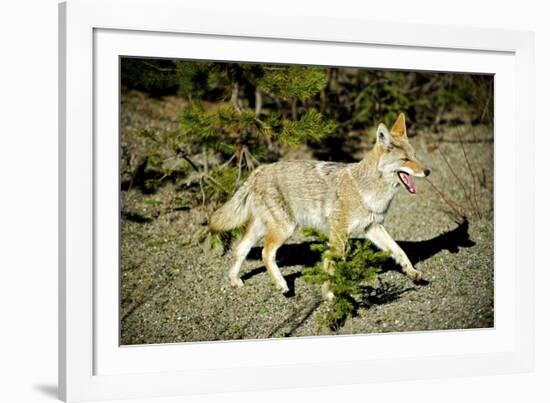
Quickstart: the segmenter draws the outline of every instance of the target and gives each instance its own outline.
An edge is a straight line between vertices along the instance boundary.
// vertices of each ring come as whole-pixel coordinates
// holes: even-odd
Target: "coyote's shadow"
[[[409,258],[413,264],[423,261],[433,256],[441,251],[446,250],[452,253],[458,253],[461,247],[466,248],[474,246],[475,242],[470,239],[468,232],[469,224],[466,219],[455,228],[449,231],[443,233],[431,239],[420,241],[397,241]],[[312,266],[321,259],[320,252],[310,250],[311,242],[304,242],[300,244],[289,244],[281,246],[277,253],[277,262],[280,267],[296,266],[299,265],[308,267]],[[294,286],[295,280],[301,276],[301,272],[296,272],[285,276],[290,289],[289,296],[294,295]],[[265,272],[265,267],[262,266],[244,274],[241,278],[245,281],[258,274]],[[397,270],[401,270],[399,266],[390,258],[382,267],[382,271]],[[261,260],[261,247],[254,247],[248,255],[248,259],[255,260]]]
[[[475,242],[471,240],[468,233],[469,223],[466,219],[454,229],[443,233],[429,240],[417,241],[398,241],[398,243],[405,252],[413,264],[420,262],[429,258],[441,251],[447,250],[451,253],[458,253],[460,247],[468,248],[476,245]]]

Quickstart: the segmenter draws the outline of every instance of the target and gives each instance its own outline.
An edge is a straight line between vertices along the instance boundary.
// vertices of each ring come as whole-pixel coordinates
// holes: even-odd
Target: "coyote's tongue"
[[[412,178],[408,173],[401,171],[398,173],[399,177],[407,189],[410,193],[415,194],[417,189],[416,190],[416,185]]]

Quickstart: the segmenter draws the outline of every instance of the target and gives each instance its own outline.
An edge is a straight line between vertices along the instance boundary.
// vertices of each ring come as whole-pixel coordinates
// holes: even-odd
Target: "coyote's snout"
[[[382,224],[391,202],[399,187],[403,186],[409,193],[414,194],[418,191],[413,177],[429,176],[430,170],[416,158],[415,151],[408,141],[404,114],[401,113],[390,130],[383,123],[378,126],[376,144],[361,162],[351,164],[315,161],[283,161],[262,166],[256,169],[228,202],[213,214],[210,225],[213,231],[226,231],[246,224],[246,233],[235,249],[235,261],[229,272],[231,285],[242,286],[239,270],[251,248],[261,238],[265,238],[262,257],[267,270],[278,288],[284,292],[288,291],[288,286],[276,263],[276,251],[294,232],[298,226],[313,227],[328,234],[331,249],[337,253],[344,253],[348,237],[364,235],[382,250],[389,251],[408,276],[417,281],[421,279],[421,273],[416,270],[404,252],[386,231]],[[333,295],[328,287],[323,287],[325,298],[331,299]],[[326,270],[331,270],[331,264],[325,264]]]

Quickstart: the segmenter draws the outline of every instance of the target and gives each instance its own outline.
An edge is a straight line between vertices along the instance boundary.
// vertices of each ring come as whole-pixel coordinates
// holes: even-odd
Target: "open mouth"
[[[412,176],[407,173],[403,171],[398,171],[397,174],[402,183],[409,193],[414,194],[416,194],[417,189],[416,186],[415,182],[413,180]]]

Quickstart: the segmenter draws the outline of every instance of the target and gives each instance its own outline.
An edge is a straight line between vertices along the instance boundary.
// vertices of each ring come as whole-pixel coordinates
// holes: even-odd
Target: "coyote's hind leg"
[[[278,249],[293,233],[294,229],[291,225],[287,226],[278,225],[271,225],[268,230],[266,235],[264,247],[262,251],[262,255],[263,261],[268,273],[277,287],[284,293],[288,292],[289,290],[288,286],[276,262],[276,253]]]
[[[250,250],[255,244],[265,233],[265,228],[261,221],[256,219],[257,220],[250,221],[247,227],[245,234],[235,249],[235,261],[229,272],[229,276],[231,285],[239,287],[243,287],[243,283],[239,276],[240,269]]]

